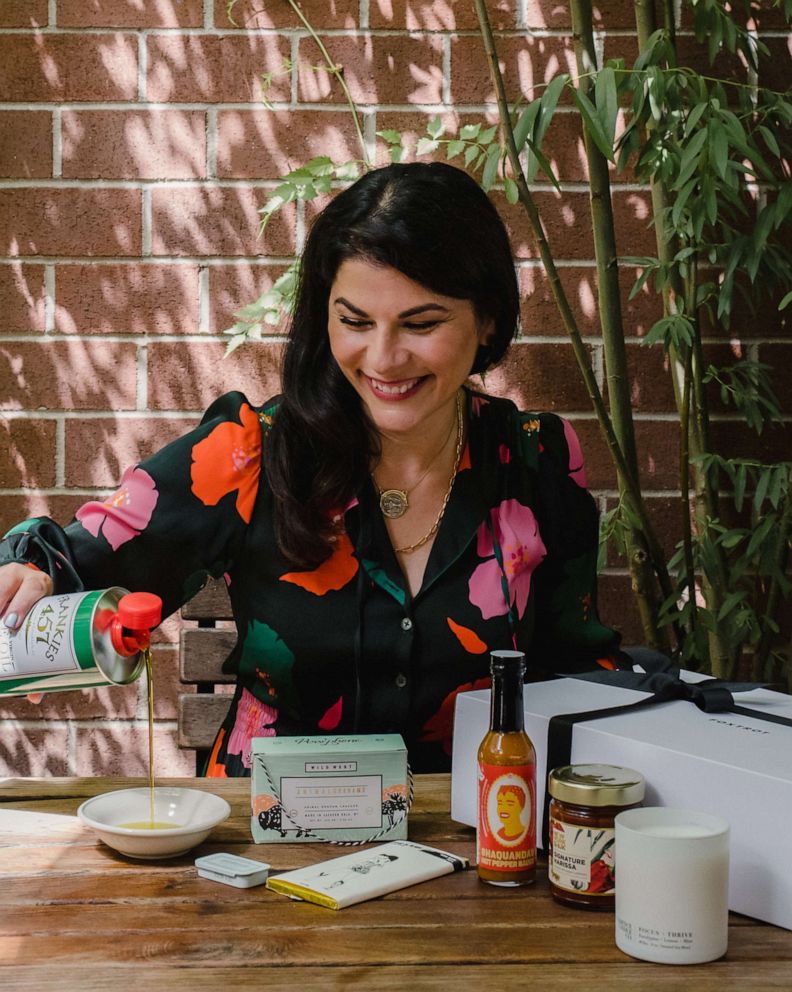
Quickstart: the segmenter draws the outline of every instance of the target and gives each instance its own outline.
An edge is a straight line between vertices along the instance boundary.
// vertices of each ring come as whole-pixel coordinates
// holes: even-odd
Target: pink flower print
[[[499,449],[499,459],[502,464],[508,464],[511,460],[511,454],[510,450],[506,444],[500,444]]]
[[[114,551],[126,542],[139,535],[148,525],[158,500],[158,493],[153,479],[143,468],[132,466],[126,470],[117,491],[103,502],[92,501],[85,504],[76,512],[76,517],[85,529],[95,537],[101,532]]]
[[[471,410],[474,416],[480,416],[482,408],[487,405],[489,405],[489,400],[484,397],[473,395],[471,397]]]
[[[276,732],[271,725],[277,720],[277,710],[261,702],[246,689],[242,689],[234,726],[229,736],[227,750],[228,754],[239,755],[245,768],[251,768],[251,742],[254,737],[264,737],[275,736]]]
[[[563,420],[563,429],[569,452],[569,476],[582,488],[587,488],[587,478],[581,446],[576,433],[571,425],[567,420]]]
[[[483,619],[506,614],[510,605],[515,606],[518,618],[522,617],[529,597],[532,573],[547,553],[540,535],[536,518],[529,508],[512,499],[504,501],[490,512],[492,528],[501,550],[509,594],[508,605],[503,594],[501,570],[495,555],[492,536],[486,522],[480,525],[477,535],[477,552],[480,557],[488,559],[476,567],[469,581],[469,597],[471,602],[480,609]]]

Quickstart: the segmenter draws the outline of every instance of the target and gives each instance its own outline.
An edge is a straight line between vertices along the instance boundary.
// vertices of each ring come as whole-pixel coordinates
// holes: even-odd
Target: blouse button
[[[407,678],[404,674],[400,673],[395,677],[395,683],[398,688],[404,688],[407,684]]]
[[[413,628],[413,623],[411,619],[406,617],[401,620],[401,626],[404,631],[409,631]]]

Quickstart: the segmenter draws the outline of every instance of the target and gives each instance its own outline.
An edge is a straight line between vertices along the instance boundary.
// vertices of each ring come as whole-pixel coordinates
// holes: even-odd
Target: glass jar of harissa
[[[563,766],[553,769],[548,776],[548,790],[552,798],[549,808],[550,822],[548,860],[548,875],[553,898],[561,903],[587,909],[613,910],[614,906],[616,878],[614,817],[622,811],[640,805],[644,797],[645,785],[643,776],[635,770],[607,764],[579,764]]]

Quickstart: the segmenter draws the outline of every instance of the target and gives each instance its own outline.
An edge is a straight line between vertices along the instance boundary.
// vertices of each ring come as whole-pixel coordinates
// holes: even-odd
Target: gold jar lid
[[[578,764],[558,767],[552,770],[548,777],[548,790],[550,795],[562,802],[567,802],[579,805],[600,807],[630,805],[640,802],[644,799],[645,781],[641,773],[629,768],[605,764]]]

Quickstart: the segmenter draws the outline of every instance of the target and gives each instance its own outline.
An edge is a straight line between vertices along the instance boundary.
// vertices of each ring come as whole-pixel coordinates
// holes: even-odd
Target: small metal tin
[[[196,859],[195,863],[199,876],[209,880],[236,887],[243,888],[255,887],[266,882],[270,868],[269,864],[227,853],[216,853]]]

